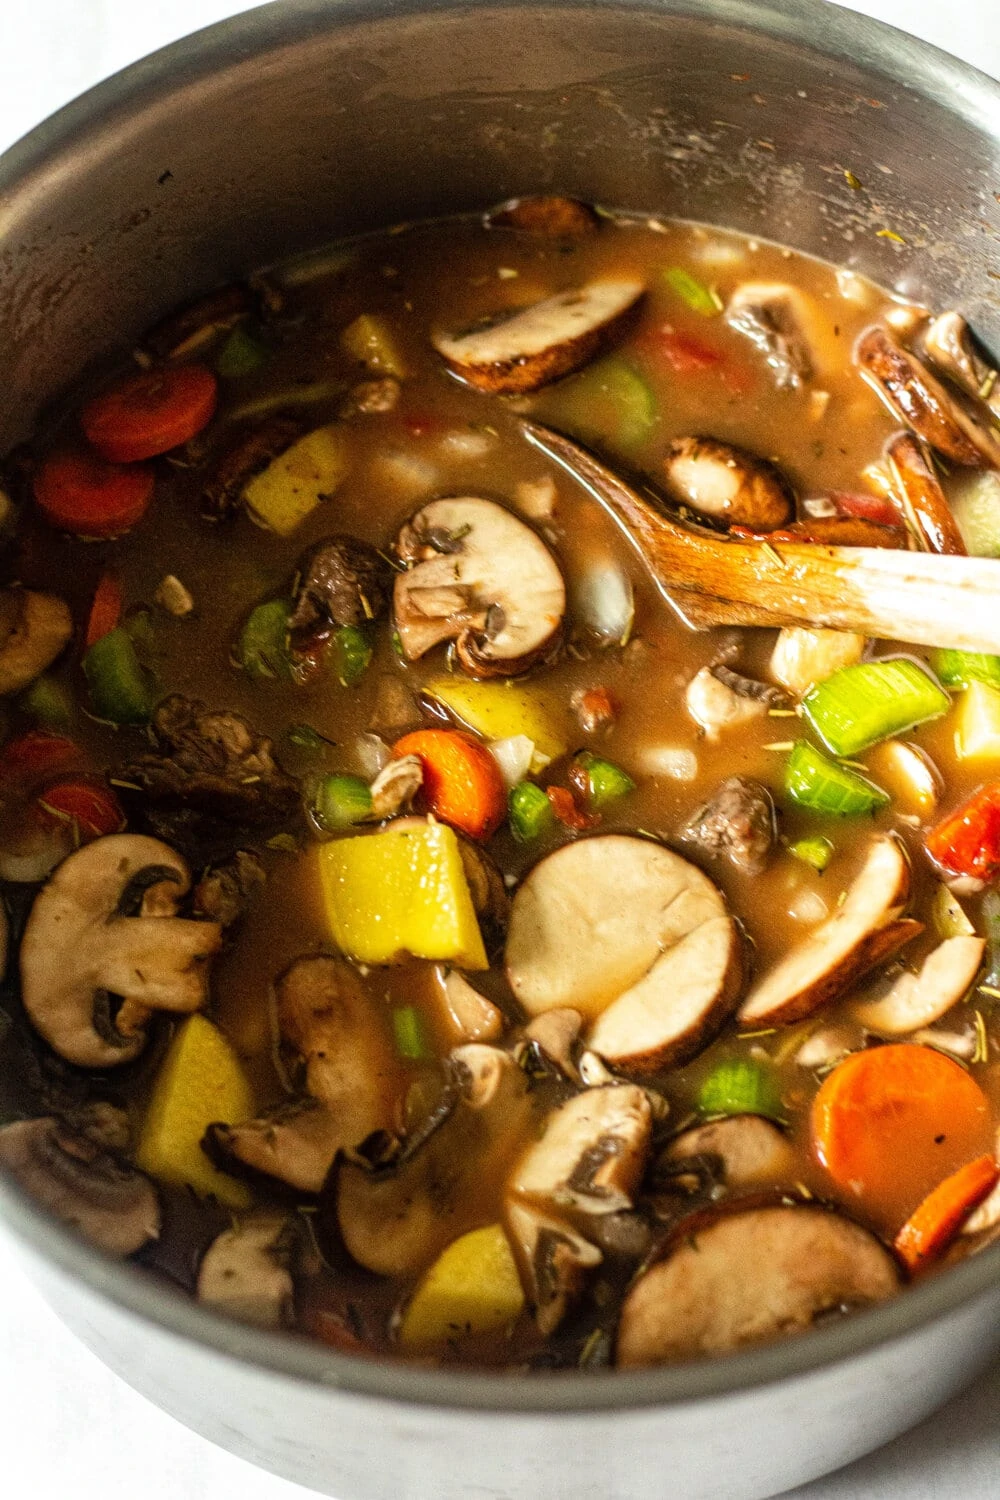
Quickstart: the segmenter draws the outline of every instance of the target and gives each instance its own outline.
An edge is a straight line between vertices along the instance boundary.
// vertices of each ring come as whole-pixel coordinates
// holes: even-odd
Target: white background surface
[[[304,1489],[263,1473],[209,1445],[154,1408],[107,1371],[62,1328],[12,1260],[6,1243],[0,1240],[0,1496],[8,1500],[306,1500]],[[0,0],[0,150],[75,94],[154,48],[249,5],[235,0]],[[1000,1371],[1000,1366],[923,1427],[840,1473],[795,1492],[794,1500],[997,1500],[1000,1495]],[[851,7],[905,28],[964,57],[1000,77],[1000,5],[997,0],[855,0]]]

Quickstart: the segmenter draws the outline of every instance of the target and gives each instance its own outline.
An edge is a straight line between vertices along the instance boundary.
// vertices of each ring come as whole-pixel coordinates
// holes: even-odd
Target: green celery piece
[[[659,420],[659,406],[652,387],[636,368],[620,355],[615,354],[598,361],[563,384],[553,396],[553,408],[556,419],[585,440],[610,446],[627,452],[642,446]]]
[[[427,1061],[432,1055],[426,1039],[426,1035],[422,1017],[412,1004],[393,1008],[392,1015],[393,1032],[397,1053],[403,1059],[409,1061]]]
[[[18,706],[22,711],[46,727],[64,730],[70,727],[75,717],[75,707],[73,697],[68,688],[60,679],[46,674],[37,678],[19,697]]]
[[[372,659],[374,650],[369,633],[364,627],[348,625],[338,629],[333,636],[334,669],[339,682],[346,687],[356,686],[364,675]]]
[[[782,1111],[780,1090],[773,1070],[765,1064],[748,1057],[731,1057],[719,1063],[703,1082],[698,1092],[695,1103],[698,1110],[704,1116],[733,1115],[749,1113],[776,1120],[782,1119]]]
[[[576,765],[583,769],[586,786],[585,793],[588,804],[595,809],[602,809],[635,790],[636,785],[633,779],[617,765],[588,751],[582,751],[574,758]]]
[[[241,633],[238,650],[239,663],[252,678],[294,681],[294,672],[288,648],[288,623],[293,607],[288,599],[272,599],[256,607],[249,616]]]
[[[789,797],[799,805],[814,811],[834,816],[854,816],[873,812],[889,803],[890,799],[886,792],[868,779],[830,759],[808,742],[800,739],[794,745],[785,768],[784,788]]]
[[[314,815],[322,828],[331,832],[356,825],[369,816],[372,810],[372,797],[368,783],[358,776],[345,774],[331,774],[321,778],[317,786],[313,804]]]
[[[979,681],[995,687],[1000,687],[1000,656],[949,649],[938,649],[932,653],[931,666],[941,683],[950,688],[966,688],[974,681]]]
[[[664,279],[672,291],[683,300],[690,309],[707,317],[715,317],[723,311],[723,303],[719,294],[682,267],[676,266],[666,269],[663,274]]]
[[[223,379],[236,379],[254,372],[264,364],[268,357],[268,349],[242,324],[238,324],[232,330],[222,347],[215,362],[216,373]]]
[[[803,709],[808,721],[830,751],[839,756],[853,756],[888,738],[947,712],[951,705],[950,697],[928,673],[909,658],[894,658],[861,663],[841,668],[809,690],[803,700]]]
[[[534,782],[522,781],[511,788],[508,798],[509,821],[513,835],[519,842],[531,842],[551,828],[554,822],[554,813],[545,791]]]
[[[802,838],[789,846],[789,853],[821,874],[827,868],[834,853],[834,844],[828,839],[821,836]]]
[[[85,654],[82,665],[89,689],[93,711],[98,718],[119,725],[148,723],[153,707],[153,690],[151,680],[141,664],[132,640],[124,628],[118,627],[97,640]]]

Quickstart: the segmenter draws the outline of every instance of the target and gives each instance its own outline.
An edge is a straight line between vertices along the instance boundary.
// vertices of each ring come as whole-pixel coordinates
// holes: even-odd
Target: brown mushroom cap
[[[1000,467],[1000,437],[962,405],[933,375],[919,359],[896,343],[884,327],[875,325],[862,334],[855,348],[855,359],[862,374],[895,414],[923,440],[953,462],[970,467]]]
[[[742,1114],[711,1121],[692,1127],[673,1139],[667,1149],[665,1158],[679,1163],[687,1158],[709,1156],[717,1159],[721,1165],[724,1183],[730,1187],[793,1182],[796,1171],[796,1158],[789,1139],[778,1126],[758,1115]]]
[[[769,532],[785,526],[795,516],[795,498],[790,483],[775,465],[741,448],[707,437],[687,437],[674,440],[670,445],[664,462],[668,490],[678,502],[729,526],[742,525],[760,532]]]
[[[520,674],[557,643],[566,609],[566,588],[557,562],[543,541],[530,527],[495,501],[466,496],[436,500],[423,507],[405,525],[396,542],[397,554],[410,566],[395,579],[393,610],[403,654],[412,662],[443,641],[455,640],[458,662],[473,677],[511,676]]]
[[[887,444],[886,455],[908,520],[912,530],[925,549],[935,553],[965,556],[967,551],[960,529],[939,481],[917,440],[908,433],[899,433]]]
[[[24,1191],[89,1242],[113,1255],[129,1256],[160,1234],[160,1204],[154,1184],[143,1174],[125,1164],[82,1134],[72,1130],[52,1116],[8,1124],[0,1130],[0,1167],[8,1172]]]

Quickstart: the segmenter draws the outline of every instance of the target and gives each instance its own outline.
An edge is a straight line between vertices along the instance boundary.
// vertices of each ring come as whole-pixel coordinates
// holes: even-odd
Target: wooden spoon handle
[[[812,543],[733,539],[675,521],[635,491],[584,448],[561,434],[528,421],[521,424],[526,440],[557,463],[607,509],[639,551],[668,602],[696,629],[718,624],[825,627],[930,646],[1000,654],[1000,561],[882,549],[833,547]]]

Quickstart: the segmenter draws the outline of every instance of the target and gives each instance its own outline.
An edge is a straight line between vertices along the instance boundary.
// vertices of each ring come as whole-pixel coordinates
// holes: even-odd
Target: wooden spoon
[[[644,559],[662,594],[693,629],[722,625],[826,627],[928,646],[1000,654],[1000,561],[882,549],[826,546],[814,543],[733,538],[676,520],[639,494],[582,446],[554,430],[526,421],[520,424],[527,441],[562,467],[612,515]]]

